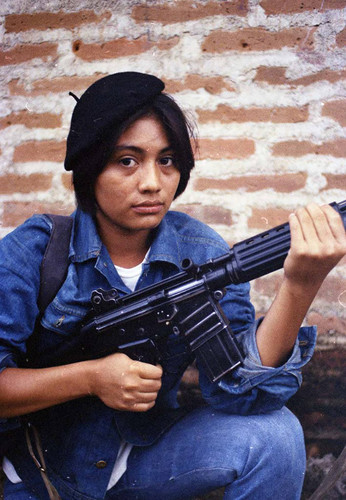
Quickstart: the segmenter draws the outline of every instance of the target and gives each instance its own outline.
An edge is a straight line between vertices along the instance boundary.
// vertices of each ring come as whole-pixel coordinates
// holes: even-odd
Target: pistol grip
[[[146,338],[118,346],[118,352],[122,352],[128,356],[132,359],[142,362],[150,363],[151,364],[156,365],[159,360],[159,357],[157,349],[154,343],[151,339]]]

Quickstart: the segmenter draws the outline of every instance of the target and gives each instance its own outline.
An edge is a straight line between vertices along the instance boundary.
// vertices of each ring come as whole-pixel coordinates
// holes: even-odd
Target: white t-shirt
[[[118,454],[108,485],[107,490],[114,486],[118,481],[126,470],[127,466],[127,460],[133,446],[122,439],[120,446]],[[134,291],[140,276],[142,272],[143,265],[147,260],[149,250],[144,259],[141,263],[134,267],[130,268],[124,268],[119,266],[115,266],[116,269],[120,277],[124,283],[130,290]]]
[[[128,457],[133,446],[122,439],[117,457],[107,488],[107,490],[113,487],[118,481],[126,470]],[[148,251],[143,261],[134,267],[130,268],[125,268],[114,265],[120,277],[126,286],[133,292],[140,276],[142,272],[143,264],[147,261]],[[21,478],[18,475],[12,463],[4,456],[2,465],[3,471],[9,480],[13,483],[17,483],[21,482]]]

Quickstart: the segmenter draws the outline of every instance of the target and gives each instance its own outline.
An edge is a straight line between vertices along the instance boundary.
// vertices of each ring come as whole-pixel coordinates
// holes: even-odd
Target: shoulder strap
[[[38,300],[38,304],[41,315],[57,293],[66,277],[69,263],[68,258],[72,227],[73,220],[72,217],[52,214],[45,214],[52,222],[52,229],[50,237],[41,265],[40,271],[41,275],[40,280],[40,288]]]

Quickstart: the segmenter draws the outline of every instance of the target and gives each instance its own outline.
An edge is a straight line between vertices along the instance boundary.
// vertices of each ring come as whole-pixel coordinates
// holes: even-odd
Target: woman
[[[18,430],[15,444],[9,447],[4,462],[6,475],[5,499],[49,498],[78,499],[185,499],[225,486],[225,498],[247,499],[284,498],[291,500],[300,498],[305,466],[304,444],[300,424],[283,405],[298,388],[301,381],[300,368],[311,358],[316,329],[299,327],[324,278],[346,252],[345,232],[340,216],[330,207],[311,204],[290,217],[292,245],[285,263],[283,284],[265,318],[255,322],[247,284],[229,286],[221,304],[245,355],[243,366],[211,384],[200,366],[200,386],[207,405],[187,414],[176,403],[177,385],[192,357],[179,337],[170,338],[162,366],[134,361],[121,352],[97,359],[41,368],[26,368],[21,364],[38,315],[39,267],[52,229],[45,216],[34,216],[4,239],[0,244],[2,290],[0,298],[0,413],[4,429],[18,425],[17,417],[27,415],[34,430],[32,437],[46,466],[41,476],[29,452],[23,424]],[[97,288],[115,288],[123,295],[178,273],[181,260],[190,257],[197,265],[227,252],[228,246],[213,230],[184,214],[168,210],[172,201],[185,190],[194,162],[187,121],[176,103],[163,92],[164,84],[154,76],[130,72],[111,75],[94,83],[76,103],[67,144],[65,168],[72,171],[77,203],[71,240],[67,278],[41,319],[34,354],[43,366],[52,353],[62,350],[78,333],[81,322],[90,308],[90,293]]]

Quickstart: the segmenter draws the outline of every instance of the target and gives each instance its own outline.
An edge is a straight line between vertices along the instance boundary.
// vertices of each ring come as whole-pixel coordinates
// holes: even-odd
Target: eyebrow
[[[115,152],[117,152],[125,150],[130,150],[138,153],[142,153],[145,152],[145,149],[137,146],[124,144],[122,144],[115,146],[114,151]],[[159,154],[165,153],[169,151],[173,151],[173,147],[170,145],[160,150]]]

